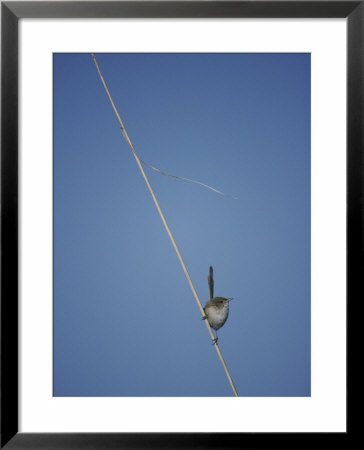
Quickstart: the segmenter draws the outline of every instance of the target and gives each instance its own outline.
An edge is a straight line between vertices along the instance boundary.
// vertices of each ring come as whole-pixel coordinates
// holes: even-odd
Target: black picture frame
[[[363,279],[364,267],[363,259],[364,137],[364,1],[238,1],[86,1],[82,2],[8,1],[1,2],[1,239],[1,448],[94,449],[120,448],[257,448],[277,446],[294,448],[298,445],[309,445],[313,439],[323,444],[329,439],[336,446],[345,449],[352,434],[350,405],[348,401],[347,433],[134,433],[18,433],[18,426],[18,204],[18,56],[18,22],[20,18],[163,18],[231,18],[235,17],[254,18],[347,18],[347,283],[347,305],[363,297]],[[350,381],[350,354],[348,346],[347,374]]]

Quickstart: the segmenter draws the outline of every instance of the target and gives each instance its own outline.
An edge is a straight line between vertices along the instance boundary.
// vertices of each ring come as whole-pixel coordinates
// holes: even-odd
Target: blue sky
[[[310,54],[96,54],[101,70],[136,150],[142,159],[164,171],[203,182],[238,198],[223,197],[200,186],[169,178],[145,168],[203,305],[208,299],[207,277],[210,264],[214,267],[215,295],[233,298],[228,321],[219,331],[219,345],[240,396],[310,396]],[[118,122],[102,85],[90,54],[54,54],[54,396],[232,396],[231,389],[176,255],[132,154],[121,134]]]

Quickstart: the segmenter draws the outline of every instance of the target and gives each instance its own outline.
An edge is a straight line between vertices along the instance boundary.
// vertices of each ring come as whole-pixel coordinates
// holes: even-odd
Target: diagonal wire
[[[146,183],[165,228],[174,248],[183,270],[199,308],[203,318],[205,317],[205,313],[195,288],[186,267],[176,243],[155,195],[153,190],[142,166],[141,160],[137,154],[127,133],[121,118],[115,105],[105,81],[103,77],[94,53],[90,53],[94,62],[98,73],[104,88],[119,122],[122,133],[132,152],[142,175]],[[238,394],[225,362],[218,346],[209,324],[208,320],[204,320],[217,353],[222,364],[233,392],[237,398]]]

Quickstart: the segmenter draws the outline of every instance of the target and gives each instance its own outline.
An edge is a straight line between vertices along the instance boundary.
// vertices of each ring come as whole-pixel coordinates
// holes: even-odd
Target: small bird
[[[229,311],[229,303],[233,298],[214,297],[214,288],[213,267],[210,265],[208,279],[209,296],[210,300],[206,302],[204,309],[205,315],[203,316],[203,320],[207,319],[210,325],[215,331],[216,336],[214,340],[213,339],[213,344],[216,344],[218,339],[217,334],[217,330],[221,328],[225,323],[228,317]]]
[[[206,302],[204,309],[205,314],[204,319],[207,319],[210,325],[216,332],[216,337],[213,342],[215,344],[218,339],[217,334],[217,330],[221,328],[225,323],[228,317],[229,311],[229,302],[233,299],[231,298],[215,297]]]

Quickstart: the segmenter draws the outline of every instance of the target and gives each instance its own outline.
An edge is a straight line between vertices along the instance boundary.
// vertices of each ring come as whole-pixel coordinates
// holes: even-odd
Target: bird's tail
[[[210,300],[213,299],[214,291],[214,286],[213,273],[213,269],[211,265],[209,269],[208,282],[209,294]]]

